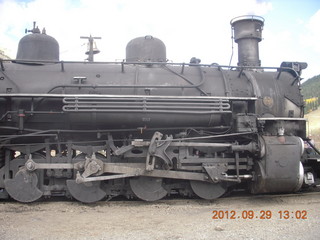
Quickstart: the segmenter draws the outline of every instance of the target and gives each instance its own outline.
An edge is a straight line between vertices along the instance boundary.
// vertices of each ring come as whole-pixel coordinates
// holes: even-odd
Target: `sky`
[[[304,70],[302,76],[305,80],[320,74],[320,0],[189,0],[37,0],[0,0],[0,49],[12,58],[16,58],[16,52],[19,41],[25,34],[25,29],[32,29],[35,20],[40,29],[45,28],[47,33],[58,41],[60,46],[60,60],[66,61],[71,60],[82,61],[87,57],[84,53],[86,49],[86,41],[79,36],[88,36],[101,37],[101,40],[96,40],[97,47],[101,52],[95,56],[95,61],[120,61],[125,58],[125,47],[131,39],[147,35],[151,35],[162,40],[166,46],[168,59],[172,62],[188,62],[193,57],[200,58],[203,64],[218,63],[222,65],[229,65],[232,49],[231,29],[230,20],[240,15],[257,15],[265,18],[264,29],[262,33],[263,39],[260,43],[260,58],[262,66],[277,67],[284,61],[308,62],[308,68]],[[234,52],[231,65],[237,65],[237,47],[234,43]]]

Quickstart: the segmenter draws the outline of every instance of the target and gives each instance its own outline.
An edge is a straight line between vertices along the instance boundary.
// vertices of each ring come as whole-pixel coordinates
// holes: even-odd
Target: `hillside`
[[[320,148],[320,108],[316,110],[311,112],[310,113],[305,115],[305,118],[308,119],[307,125],[309,137],[313,139],[317,148]]]
[[[320,106],[319,108],[320,102],[320,75],[318,75],[308,80],[302,84],[302,94],[304,95],[305,103],[305,114],[306,112],[305,118],[308,119],[308,133],[310,138],[314,139],[315,143],[318,148],[320,147]]]
[[[303,93],[305,97],[315,97],[319,96],[320,90],[320,74],[309,79],[302,84],[302,93]]]
[[[320,75],[318,75],[308,80],[302,84],[302,93],[304,97],[305,101],[305,112],[308,113],[317,109],[320,104]]]

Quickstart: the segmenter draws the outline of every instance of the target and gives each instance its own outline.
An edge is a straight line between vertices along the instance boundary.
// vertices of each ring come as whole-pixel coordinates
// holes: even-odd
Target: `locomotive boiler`
[[[234,189],[246,189],[253,193],[295,192],[306,186],[315,186],[319,180],[319,153],[306,137],[306,121],[303,117],[303,100],[300,90],[301,71],[308,65],[302,62],[283,62],[280,67],[261,67],[258,44],[262,39],[264,19],[257,16],[243,16],[231,20],[234,41],[238,44],[238,66],[226,66],[215,64],[200,64],[199,59],[193,57],[189,63],[172,63],[167,61],[165,44],[153,36],[138,37],[130,41],[126,48],[126,59],[121,62],[75,62],[59,60],[59,45],[57,41],[35,27],[20,40],[16,60],[1,60],[0,93],[0,198],[12,198],[21,202],[33,202],[43,197],[62,196],[88,203],[121,195],[130,198],[135,197],[148,201],[155,201],[170,195],[195,196],[206,199],[215,199]]]

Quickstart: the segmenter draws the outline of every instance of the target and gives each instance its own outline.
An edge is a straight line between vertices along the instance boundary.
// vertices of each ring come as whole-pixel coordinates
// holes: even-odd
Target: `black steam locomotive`
[[[299,191],[303,186],[315,186],[319,180],[320,173],[319,154],[306,136],[306,123],[303,117],[303,101],[300,91],[301,70],[306,67],[306,63],[296,62],[285,62],[278,68],[260,67],[258,44],[261,40],[264,19],[256,16],[243,16],[232,20],[233,37],[238,46],[238,66],[234,67],[214,64],[200,64],[200,60],[193,57],[189,63],[171,63],[167,62],[165,45],[159,39],[149,36],[134,39],[126,46],[126,59],[121,62],[75,62],[59,61],[59,46],[56,40],[34,27],[31,34],[24,36],[20,41],[16,60],[0,60],[0,199],[11,198],[21,202],[33,202],[43,197],[64,196],[88,203],[120,195],[152,201],[174,194],[211,199],[218,198],[230,190],[240,188],[249,190],[254,193],[291,192]]]

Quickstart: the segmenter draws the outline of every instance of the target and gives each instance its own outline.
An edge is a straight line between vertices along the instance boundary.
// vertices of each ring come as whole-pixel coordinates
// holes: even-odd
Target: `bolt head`
[[[26,167],[28,171],[32,171],[35,170],[35,164],[33,162],[29,161],[26,163]]]

